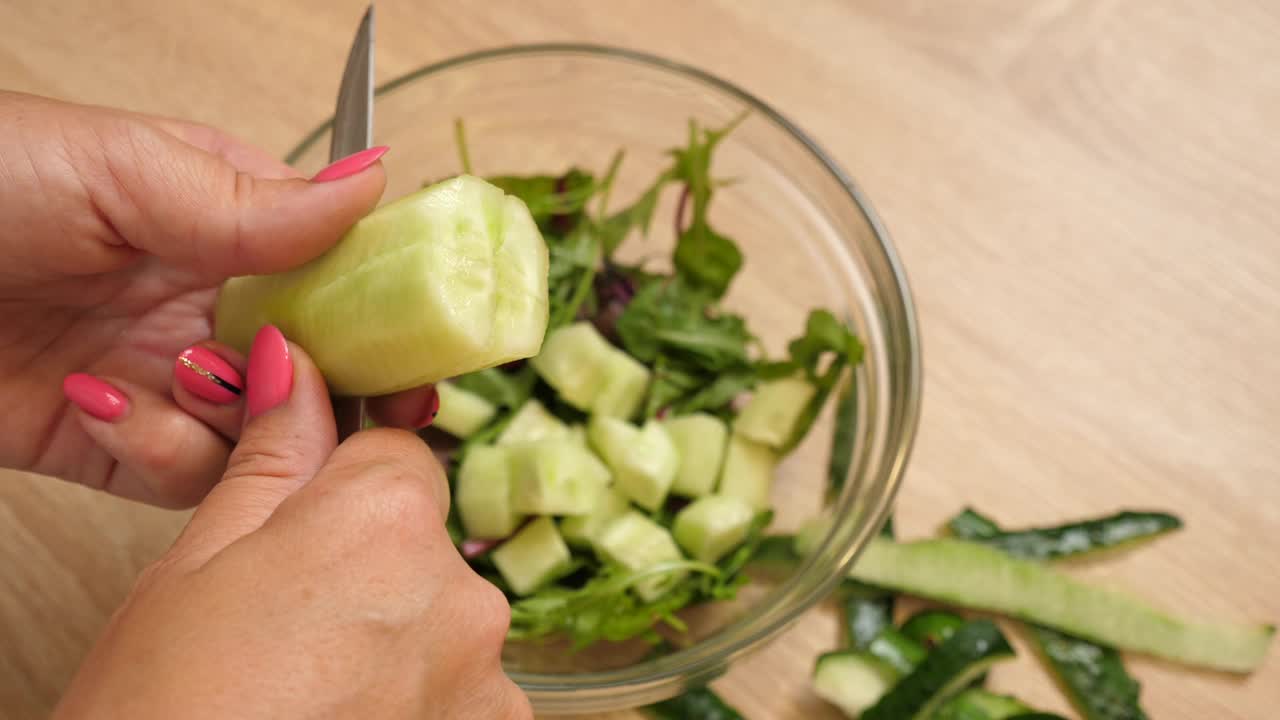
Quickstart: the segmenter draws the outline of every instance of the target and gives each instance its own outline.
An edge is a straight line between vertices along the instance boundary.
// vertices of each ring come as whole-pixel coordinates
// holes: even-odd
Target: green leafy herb
[[[529,176],[503,175],[485,178],[491,183],[508,193],[517,197],[527,205],[530,213],[544,235],[562,236],[572,229],[581,218],[588,202],[598,189],[598,185],[591,174],[577,168],[573,168],[563,175],[533,175]]]
[[[721,297],[743,264],[743,256],[735,242],[713,230],[708,221],[708,210],[715,185],[709,172],[715,147],[747,116],[743,114],[719,130],[701,129],[695,121],[690,120],[688,144],[685,148],[673,150],[675,179],[683,182],[691,208],[689,226],[680,231],[673,259],[677,271],[693,284],[707,290],[713,299]],[[678,227],[683,218],[677,218]]]
[[[507,408],[518,408],[530,397],[537,378],[531,368],[526,367],[516,372],[507,372],[497,368],[491,368],[463,375],[451,381],[459,388],[479,395],[495,405]]]
[[[535,639],[563,633],[570,638],[577,649],[601,640],[618,642],[640,636],[657,640],[653,627],[662,622],[680,631],[686,627],[673,613],[691,603],[699,588],[698,580],[686,579],[652,602],[643,601],[629,589],[644,579],[684,571],[697,575],[718,576],[721,571],[713,565],[685,560],[658,564],[641,571],[629,571],[616,565],[604,565],[597,575],[580,588],[551,586],[512,603],[509,638],[517,640]]]

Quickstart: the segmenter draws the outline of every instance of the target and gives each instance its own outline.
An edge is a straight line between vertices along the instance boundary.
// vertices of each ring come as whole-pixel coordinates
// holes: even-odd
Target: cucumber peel
[[[1111,647],[1144,653],[1193,666],[1243,673],[1256,669],[1265,657],[1276,629],[1271,625],[1209,623],[1175,617],[1129,595],[1085,583],[1041,563],[1015,558],[995,549],[968,542],[945,538],[902,543],[876,538],[867,546],[849,574],[855,580],[913,595],[963,607],[991,611],[1046,626]],[[819,530],[798,534],[798,551],[807,552],[823,536]]]
[[[377,209],[354,225],[333,248],[299,268],[279,274],[230,278],[220,290],[215,315],[215,338],[246,354],[259,328],[271,323],[310,353],[335,395],[379,396],[537,355],[548,323],[548,249],[525,204],[479,178],[463,175],[433,185]]]

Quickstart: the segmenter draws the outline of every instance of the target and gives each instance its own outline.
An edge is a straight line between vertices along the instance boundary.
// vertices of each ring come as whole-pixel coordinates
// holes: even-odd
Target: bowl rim
[[[917,316],[908,278],[890,234],[863,190],[817,141],[774,107],[752,93],[727,80],[695,66],[644,51],[604,44],[551,42],[507,45],[467,52],[423,65],[375,87],[375,96],[390,93],[421,78],[465,65],[529,55],[583,55],[599,59],[627,61],[680,75],[705,84],[746,104],[798,141],[847,194],[870,227],[881,252],[901,308],[902,338],[906,343],[898,362],[905,364],[901,391],[897,387],[886,402],[900,402],[901,417],[896,442],[882,460],[886,493],[871,513],[869,530],[854,538],[838,565],[839,571],[813,590],[792,609],[755,632],[712,645],[726,645],[716,652],[706,652],[706,640],[657,659],[618,669],[573,674],[511,673],[523,690],[536,700],[566,690],[594,693],[640,684],[647,688],[691,676],[710,679],[737,658],[776,637],[833,590],[846,574],[872,535],[885,523],[895,502],[918,429],[923,392],[921,346]],[[309,132],[286,156],[286,162],[293,164],[332,127],[332,117]],[[644,675],[637,671],[648,666],[653,669]]]

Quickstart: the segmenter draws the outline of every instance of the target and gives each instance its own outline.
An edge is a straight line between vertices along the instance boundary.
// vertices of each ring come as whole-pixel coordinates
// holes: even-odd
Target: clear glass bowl
[[[732,602],[688,610],[681,616],[690,624],[681,649],[653,659],[643,642],[600,645],[576,654],[559,644],[508,643],[503,659],[509,675],[526,690],[539,713],[601,712],[659,701],[722,674],[735,659],[774,638],[833,588],[860,550],[886,519],[912,445],[920,402],[920,352],[915,319],[905,276],[889,237],[863,194],[819,146],[773,108],[733,85],[697,69],[636,52],[593,46],[539,45],[478,52],[421,68],[380,87],[375,106],[375,142],[392,147],[384,161],[389,179],[386,198],[392,199],[461,170],[454,138],[454,119],[464,120],[471,161],[476,174],[555,173],[576,165],[602,174],[616,149],[627,151],[610,206],[627,204],[670,161],[665,150],[685,144],[690,118],[709,128],[723,125],[747,110],[750,114],[716,151],[713,174],[734,181],[718,190],[711,211],[711,224],[740,243],[746,260],[726,299],[728,306],[744,314],[771,353],[782,353],[788,340],[801,332],[807,311],[822,306],[845,316],[857,329],[869,350],[857,376],[861,410],[854,464],[841,494],[828,507],[837,520],[818,550],[783,580],[754,581]],[[803,445],[782,463],[774,486],[775,532],[789,532],[823,510],[831,424],[829,408]],[[624,256],[666,259],[674,243],[674,189],[663,198],[649,237],[627,239]],[[306,137],[288,160],[305,173],[327,165],[329,122]]]

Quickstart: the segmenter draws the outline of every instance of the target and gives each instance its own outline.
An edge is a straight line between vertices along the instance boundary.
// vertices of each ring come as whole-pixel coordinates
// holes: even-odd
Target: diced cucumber
[[[596,537],[596,548],[606,559],[632,571],[642,571],[664,562],[682,560],[683,556],[669,532],[648,517],[636,511],[632,510],[606,524]],[[684,576],[684,571],[654,576],[641,581],[634,586],[638,595],[647,602],[657,599],[672,585]]]
[[[1011,718],[1033,712],[1033,709],[1013,696],[1000,695],[981,689],[973,688],[963,691],[944,703],[932,717],[932,720],[1007,720]]]
[[[665,500],[677,469],[679,460],[676,448],[661,423],[651,421],[638,428],[623,420],[603,415],[594,415],[588,424],[588,436],[592,445],[601,455],[612,470],[616,487],[638,505],[649,510],[657,510]]]
[[[816,388],[803,377],[789,377],[768,382],[759,386],[753,396],[734,422],[734,432],[775,449],[782,448],[790,439],[798,419],[816,392]]]
[[[1014,652],[1007,640],[994,623],[986,619],[969,622],[924,659],[912,672],[906,675],[890,690],[862,714],[860,720],[924,720],[931,717],[940,706],[996,662],[1013,658]]]
[[[546,515],[580,515],[589,513],[598,504],[610,481],[609,469],[588,450],[567,437],[553,439],[545,439],[532,443],[510,446],[513,480],[513,506],[519,513]]]
[[[680,457],[679,466],[671,487],[671,493],[688,497],[698,497],[709,494],[715,489],[725,452],[728,431],[725,422],[714,416],[702,412],[668,419],[664,423]]]
[[[865,709],[875,704],[880,697],[890,690],[899,677],[899,673],[879,659],[866,653],[858,651],[841,651],[822,655],[817,658],[813,678],[814,691],[820,697],[839,708],[850,718],[858,718]]]
[[[727,446],[717,494],[739,497],[758,510],[768,509],[770,505],[770,493],[774,472],[778,459],[776,452],[771,448],[736,434],[731,434]]]
[[[604,339],[590,322],[578,322],[558,329],[548,335],[539,354],[530,361],[536,372],[567,402],[580,410],[589,410],[593,402],[600,393],[606,378],[605,373],[614,348]]]
[[[882,629],[868,645],[867,652],[881,659],[904,675],[913,671],[924,659],[928,652],[923,646],[908,638],[896,629],[891,627],[887,627]]]
[[[581,424],[574,424],[568,427],[568,437],[585,448],[589,447],[587,436],[586,427]]]
[[[695,500],[676,514],[672,528],[675,539],[691,558],[709,563],[714,563],[745,540],[756,513],[755,509],[743,499],[732,496],[708,495]]]
[[[1185,664],[1235,672],[1250,672],[1265,658],[1275,630],[1273,625],[1209,623],[1180,618],[1154,608],[1138,598],[1117,591],[1089,585],[1040,562],[1019,559],[983,545],[951,539],[934,539],[901,544],[877,538],[864,549],[849,577],[870,584],[958,606],[996,612],[1053,628],[1110,647],[1146,653]],[[797,551],[808,552],[823,535],[818,524],[797,534]]]
[[[563,574],[571,565],[571,556],[552,519],[548,517],[542,517],[531,522],[490,554],[491,560],[512,591],[518,595],[527,595]]]
[[[531,399],[521,406],[496,440],[496,444],[501,445],[527,444],[546,439],[558,439],[568,437],[569,429],[545,408],[539,401]]]
[[[570,546],[583,547],[593,547],[596,538],[605,525],[629,511],[631,507],[629,499],[615,488],[609,488],[603,494],[600,500],[588,513],[564,518],[560,524],[561,533]]]
[[[512,507],[512,482],[509,452],[505,447],[479,446],[467,453],[458,472],[454,497],[463,526],[469,538],[503,538],[511,534],[517,527],[521,517]]]
[[[256,332],[267,323],[277,325],[284,335],[308,350],[335,394],[373,396],[410,388],[538,354],[548,320],[548,250],[523,203],[477,177],[462,175],[429,187],[381,207],[355,224],[335,247],[297,269],[272,275],[233,277],[220,290],[216,314],[216,338],[246,354]]]
[[[628,419],[634,416],[639,408],[650,379],[650,371],[642,364],[623,351],[611,347],[603,365],[601,386],[599,392],[592,401],[589,409],[593,414]]]
[[[434,385],[439,399],[439,411],[432,425],[460,438],[466,438],[489,423],[497,412],[496,406],[477,394],[472,393],[447,382],[441,382]]]

